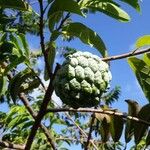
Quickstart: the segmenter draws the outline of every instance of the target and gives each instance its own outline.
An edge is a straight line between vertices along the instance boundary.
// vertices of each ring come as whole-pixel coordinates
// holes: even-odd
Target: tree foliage
[[[81,112],[78,110],[75,112],[71,112],[69,106],[63,104],[59,105],[54,97],[55,93],[53,83],[56,73],[62,64],[56,64],[56,53],[65,53],[64,56],[68,56],[68,53],[72,53],[73,48],[63,47],[66,50],[60,52],[60,48],[57,42],[61,36],[63,40],[69,42],[75,38],[77,38],[83,43],[95,48],[100,54],[103,60],[107,60],[108,54],[107,47],[101,37],[94,31],[82,22],[74,22],[72,15],[78,15],[84,19],[91,13],[102,13],[121,22],[126,22],[130,21],[130,16],[121,6],[122,2],[140,12],[140,4],[138,0],[122,0],[118,1],[112,0],[49,0],[45,1],[41,0],[34,1],[26,0],[1,0],[0,3],[0,103],[8,106],[7,111],[0,111],[0,148],[28,149],[38,149],[42,150],[53,149],[65,150],[68,149],[66,145],[72,146],[72,144],[80,145],[84,149],[106,149],[110,150],[117,149],[121,149],[127,145],[120,140],[121,136],[125,133],[125,140],[127,144],[131,140],[135,139],[135,146],[131,148],[141,149],[147,147],[150,143],[149,139],[150,135],[149,129],[150,113],[150,94],[149,90],[150,86],[150,57],[149,53],[145,53],[142,58],[136,57],[135,56],[128,58],[128,62],[134,73],[145,95],[148,100],[148,104],[140,107],[136,101],[132,100],[126,100],[128,107],[128,112],[123,114],[120,110],[111,108],[112,103],[119,100],[121,91],[119,85],[113,88],[109,91],[101,96],[101,101],[95,109],[101,111],[92,114],[87,112]],[[135,42],[136,48],[135,52],[142,48],[148,49],[150,44],[150,36],[146,35],[141,37]],[[41,48],[35,51],[32,50],[27,39],[28,33],[33,41],[35,36],[39,36]],[[38,60],[42,60],[42,70],[38,65]],[[45,39],[46,36],[45,31],[49,33],[47,42]],[[34,10],[33,3],[37,3],[38,7]],[[67,112],[61,112],[61,108],[66,108]],[[54,112],[48,112],[49,109],[54,110]]]

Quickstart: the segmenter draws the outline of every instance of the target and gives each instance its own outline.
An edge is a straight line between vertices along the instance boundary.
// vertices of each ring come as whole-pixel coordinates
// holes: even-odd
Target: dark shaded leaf
[[[122,134],[123,130],[124,121],[122,117],[114,115],[111,116],[110,131],[111,135],[114,142],[118,142]]]
[[[62,0],[64,1],[60,0],[55,0],[52,4],[48,12],[48,17],[49,17],[55,13],[57,12],[64,11],[68,11],[68,12],[77,14],[83,16],[82,11],[81,13],[80,7],[77,2],[76,2],[73,0]]]
[[[126,121],[125,132],[125,142],[127,143],[131,141],[129,140],[131,140],[134,133],[135,121],[129,120]],[[132,100],[124,100],[127,102],[128,106],[128,115],[130,116],[137,117],[138,114],[140,110],[140,106],[139,105],[136,101]]]
[[[51,14],[53,15],[50,15],[48,22],[50,31],[52,32],[54,29],[55,24],[57,24],[60,20],[63,14],[64,13],[60,11],[56,11],[58,12]]]
[[[55,44],[54,42],[49,42],[51,43],[48,43],[46,51],[48,56],[49,57],[47,57],[50,69],[50,70],[52,74],[54,62],[56,53],[56,49]],[[48,80],[50,78],[48,74],[46,66],[45,65],[44,78],[46,80]]]
[[[135,125],[134,132],[135,141],[136,145],[137,145],[145,134],[147,129],[148,129],[149,126],[142,123],[138,123],[138,121]],[[137,117],[140,119],[144,120],[145,121],[150,122],[150,104],[146,104],[148,105],[144,105],[139,112]]]
[[[21,10],[26,11],[31,11],[31,9],[29,5],[28,6],[28,2],[27,4],[24,0],[0,0],[0,7],[5,8],[9,8]]]

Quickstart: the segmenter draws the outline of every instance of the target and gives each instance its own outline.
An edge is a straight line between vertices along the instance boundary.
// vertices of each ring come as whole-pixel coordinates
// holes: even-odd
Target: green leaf
[[[19,56],[22,56],[23,54],[23,53],[20,46],[17,38],[15,38],[17,37],[12,34],[10,34],[10,36],[9,36],[12,43],[13,41],[13,43],[18,51]]]
[[[134,133],[135,121],[129,120],[129,118],[126,122],[125,131],[125,142],[127,143],[131,141],[129,140],[131,140]],[[138,114],[140,110],[140,106],[139,105],[136,101],[128,99],[129,100],[124,100],[127,102],[128,106],[128,115],[130,116],[137,117]]]
[[[75,23],[71,23],[68,25],[64,27],[63,26],[62,33],[63,34],[69,36],[75,36],[77,37],[84,43],[94,47],[100,52],[103,57],[106,57],[107,55],[107,53],[106,48],[104,43],[97,33],[92,30],[83,24],[77,22]]]
[[[47,60],[48,58],[48,62],[50,69],[51,73],[53,71],[53,67],[56,53],[56,49],[55,44],[54,42],[50,42],[49,44],[48,42],[48,46],[46,50],[48,55]],[[50,79],[49,78],[49,77],[46,66],[45,65],[44,78],[46,80]]]
[[[149,126],[142,123],[137,122],[135,126],[134,131],[135,142],[137,145],[145,134],[147,129],[148,129]],[[145,105],[143,106],[138,114],[137,118],[138,116],[138,118],[148,122],[150,122],[150,104]]]
[[[149,102],[150,102],[150,89],[149,91],[150,87],[150,66],[149,66],[142,60],[135,57],[130,57],[129,59],[128,57],[128,62],[131,68],[135,74],[138,81],[143,91]]]
[[[124,121],[122,117],[113,115],[111,116],[110,131],[111,135],[114,142],[118,142],[122,134],[123,130]]]
[[[147,53],[143,54],[143,60],[149,67],[150,65],[150,53]]]
[[[146,46],[150,46],[150,35],[145,35],[137,39],[136,44],[135,42],[136,48],[138,48]]]
[[[17,99],[19,93],[23,91],[20,91],[21,87],[22,84],[26,82],[27,79],[32,78],[33,78],[33,74],[31,70],[30,69],[26,69],[20,72],[11,79],[8,87],[8,91],[10,92],[10,95],[14,103],[16,103],[16,99]]]
[[[134,8],[139,12],[140,12],[140,6],[138,2],[138,0],[120,0],[128,4]]]
[[[5,8],[10,8],[20,10],[27,11],[31,11],[31,7],[27,4],[29,3],[27,3],[23,0],[0,0],[0,7]]]
[[[87,8],[95,11],[99,11],[102,12],[107,15],[120,21],[125,22],[129,21],[130,19],[129,15],[123,10],[118,6],[119,5],[109,0],[105,1],[101,0],[103,1],[96,0],[92,1],[94,0],[90,0],[85,3],[83,4],[82,5],[83,8]]]
[[[150,145],[150,131],[149,131],[147,136],[146,139],[146,147]]]
[[[5,77],[7,75],[9,71],[12,71],[10,70],[16,67],[20,64],[24,62],[26,59],[26,57],[24,56],[19,57],[17,58],[6,67],[4,73]]]
[[[28,43],[24,34],[19,34],[19,36],[18,36],[22,44],[25,51],[25,56],[29,59],[30,52]]]
[[[63,11],[67,11],[68,12],[77,14],[83,16],[83,14],[80,9],[80,7],[77,2],[76,2],[73,0],[62,0],[64,1],[60,0],[55,0],[52,4],[48,12],[48,16],[50,17],[52,15],[57,12]]]
[[[5,93],[7,89],[6,88],[7,78],[6,77],[1,75],[1,72],[0,74],[0,97],[5,94]],[[1,67],[0,69],[1,71]]]

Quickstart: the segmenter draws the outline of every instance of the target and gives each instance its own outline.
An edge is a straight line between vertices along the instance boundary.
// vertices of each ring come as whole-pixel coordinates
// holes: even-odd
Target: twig
[[[20,145],[8,142],[7,142],[0,140],[0,147],[9,148],[11,149],[24,150],[25,145],[24,147],[24,145]]]
[[[67,13],[66,15],[62,20],[60,24],[57,28],[56,30],[59,31],[62,27],[65,21],[69,18],[71,13]]]
[[[60,137],[59,137],[54,140],[59,141],[61,140],[66,141],[66,140],[74,142],[78,142],[82,143],[87,141],[87,138],[82,138],[80,139],[68,137],[62,137],[64,136]],[[91,140],[90,138],[90,142],[93,143],[98,144],[102,144],[103,142],[99,140]],[[110,140],[110,142],[111,142],[111,141]]]
[[[65,113],[70,121],[72,121],[72,122],[80,131],[87,139],[88,137],[88,136],[80,126],[73,120],[69,114]],[[94,144],[93,140],[89,140],[95,149],[98,150],[97,146]]]
[[[131,116],[129,116],[125,113],[118,112],[106,110],[100,110],[96,109],[84,108],[75,109],[71,108],[59,108],[55,109],[49,109],[48,108],[47,113],[56,112],[84,112],[99,113],[111,115],[119,116],[125,119],[133,120],[134,121],[150,126],[150,122],[148,122],[139,118]]]
[[[127,58],[133,56],[139,55],[147,52],[150,52],[150,48],[145,48],[145,49],[133,51],[123,54],[112,56],[104,58],[101,59],[104,61],[111,61],[121,59]]]
[[[91,136],[93,130],[93,126],[95,118],[95,114],[94,113],[91,115],[92,119],[90,125],[89,134],[88,135],[87,142],[86,142],[84,150],[88,150],[88,146],[90,142],[91,138],[92,134]]]
[[[42,103],[40,107],[40,109],[37,116],[35,120],[35,122],[31,129],[31,131],[26,144],[25,149],[26,150],[30,150],[32,144],[37,131],[39,126],[41,122],[41,121],[46,113],[46,111],[48,104],[51,99],[52,94],[54,89],[53,84],[53,80],[56,73],[59,68],[59,66],[57,65],[53,76],[51,78],[48,88],[46,92]],[[52,148],[55,150],[58,148],[54,147]]]

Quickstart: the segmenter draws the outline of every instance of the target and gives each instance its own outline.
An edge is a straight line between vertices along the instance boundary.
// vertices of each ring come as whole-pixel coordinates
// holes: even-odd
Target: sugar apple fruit
[[[109,86],[110,81],[112,77],[111,76],[111,72],[110,72],[108,64],[102,61],[99,57],[88,52],[81,52],[79,51],[74,53],[67,56],[65,61],[63,62],[62,66],[58,71],[55,77],[54,81],[54,85],[55,91],[57,96],[60,97],[63,102],[64,103],[74,108],[83,107],[92,107],[98,105],[100,100],[101,95],[106,91]]]

